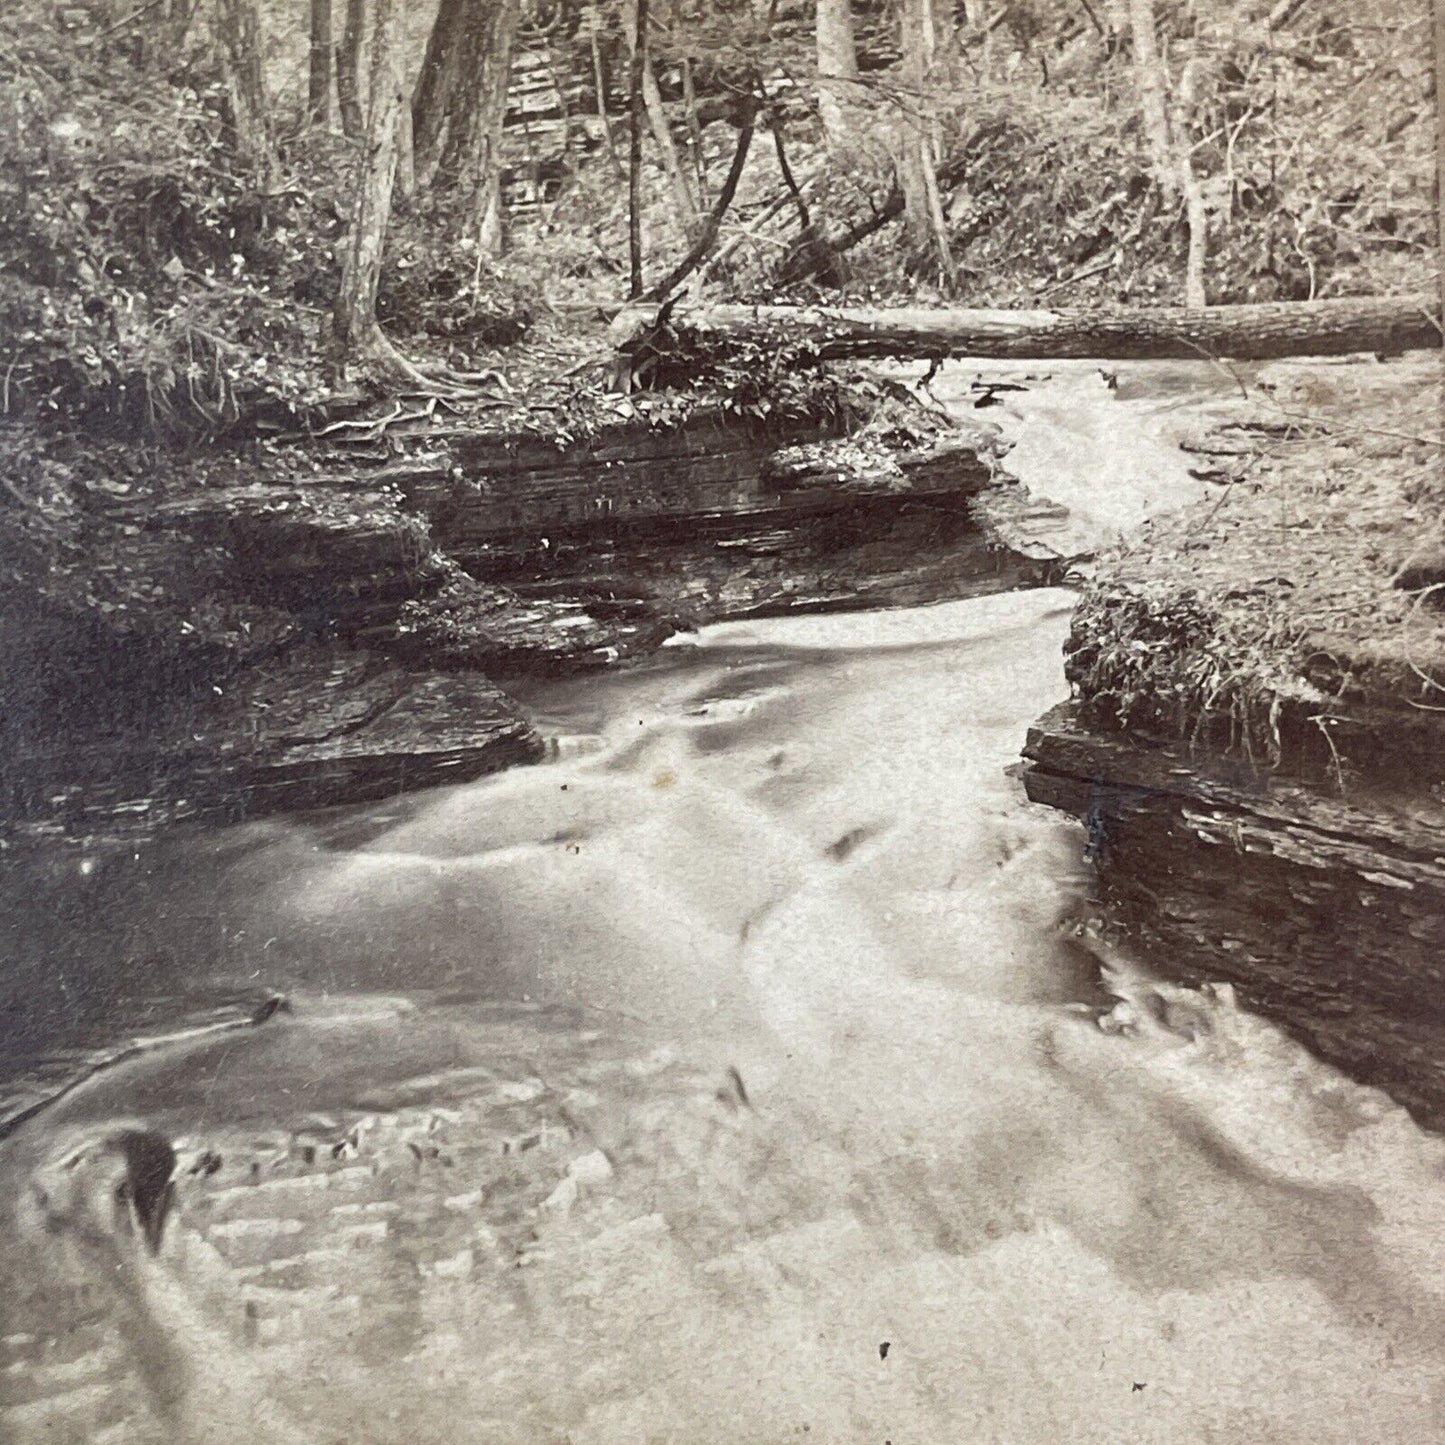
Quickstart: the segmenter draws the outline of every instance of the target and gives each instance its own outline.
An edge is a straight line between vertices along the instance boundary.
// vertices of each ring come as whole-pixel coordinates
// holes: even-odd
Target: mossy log
[[[635,373],[651,357],[659,375],[690,358],[725,355],[746,348],[804,347],[823,360],[968,357],[995,359],[1262,359],[1368,351],[1392,353],[1441,345],[1439,303],[1422,296],[1357,298],[1210,307],[1058,310],[977,310],[954,308],[840,308],[729,305],[627,308],[613,321],[613,338],[620,351],[633,359]]]

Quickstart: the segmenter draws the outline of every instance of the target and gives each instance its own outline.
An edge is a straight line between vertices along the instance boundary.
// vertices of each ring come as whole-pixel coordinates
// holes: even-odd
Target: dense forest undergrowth
[[[0,155],[0,303],[6,415],[170,440],[218,437],[267,419],[298,419],[356,388],[408,381],[338,310],[350,247],[376,244],[375,318],[424,374],[484,375],[530,337],[575,337],[629,293],[629,90],[638,8],[544,0],[397,8],[390,0],[308,5],[301,0],[96,0],[75,4],[19,0],[0,19],[0,87],[6,93]],[[1019,3],[709,6],[655,2],[644,8],[636,207],[643,288],[655,290],[717,222],[687,288],[715,298],[948,299],[983,306],[1180,302],[1196,267],[1209,303],[1428,290],[1433,273],[1433,88],[1424,0],[1389,0],[1364,12],[1339,0],[1218,5]],[[311,39],[321,10],[336,43]]]

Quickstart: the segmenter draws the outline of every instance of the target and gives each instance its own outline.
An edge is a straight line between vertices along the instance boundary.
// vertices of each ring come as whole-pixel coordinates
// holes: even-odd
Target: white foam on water
[[[1442,1148],[1382,1099],[1345,1081],[1220,992],[1190,992],[1110,957],[1108,986],[1130,1007],[1101,1029],[1087,1003],[1097,994],[1060,927],[1086,887],[1075,825],[1026,803],[1007,772],[1028,723],[1061,695],[1059,597],[1041,593],[886,616],[870,649],[867,619],[784,620],[706,636],[717,670],[645,680],[608,750],[438,795],[353,852],[307,856],[279,845],[256,906],[295,958],[346,990],[383,976],[596,1007],[669,1043],[668,1057],[742,1072],[754,1109],[726,1132],[697,1141],[675,1110],[625,1104],[597,1126],[616,1173],[538,1218],[547,1246],[521,1286],[535,1325],[522,1335],[481,1296],[390,1366],[351,1363],[345,1338],[319,1323],[309,1344],[273,1345],[276,1400],[329,1419],[328,1392],[301,1384],[319,1369],[371,1406],[358,1439],[527,1439],[555,1427],[579,1442],[666,1438],[723,1442],[803,1429],[822,1439],[1406,1441],[1438,1434],[1445,1302],[1433,1268],[1445,1226]],[[344,1106],[345,1087],[321,1096],[317,1082],[404,1072],[488,1057],[487,1025],[458,1012],[309,1023],[297,1016],[197,1055],[172,1081],[114,1078],[82,1091],[54,1125],[135,1109],[196,1077],[212,1125],[234,1109],[262,1118],[306,1091],[313,1108]],[[768,647],[788,681],[762,708],[729,711],[712,733],[696,710],[757,647]],[[610,1219],[654,1221],[594,1252],[586,1222],[596,1193],[618,1193]],[[681,1150],[691,1161],[686,1192],[626,1191]],[[404,1423],[387,1423],[386,1401],[410,1399]],[[433,1271],[426,1290],[464,1289]],[[494,1421],[468,1437],[457,1419]]]
[[[1075,595],[1062,589],[1039,589],[883,612],[819,613],[788,617],[720,623],[669,639],[669,644],[716,649],[759,647],[809,651],[860,649],[911,648],[937,643],[960,643],[975,639],[997,639],[1005,629],[1031,627],[1043,614],[1071,612]]]

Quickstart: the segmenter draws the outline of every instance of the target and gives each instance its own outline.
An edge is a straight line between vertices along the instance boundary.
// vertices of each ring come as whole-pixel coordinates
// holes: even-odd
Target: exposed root
[[[371,375],[392,385],[404,387],[437,400],[462,401],[497,395],[497,390],[487,391],[486,386],[505,388],[506,383],[496,371],[465,372],[446,367],[424,367],[407,358],[385,334],[378,324],[373,324],[363,336],[354,339],[348,350],[363,363]]]

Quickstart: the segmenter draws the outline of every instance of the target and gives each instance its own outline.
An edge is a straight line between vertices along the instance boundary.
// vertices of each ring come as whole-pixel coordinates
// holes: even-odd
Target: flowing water
[[[1027,725],[1066,693],[1059,659],[1073,594],[1049,589],[905,611],[718,625],[625,674],[535,686],[523,700],[556,743],[550,763],[392,804],[190,837],[146,862],[80,870],[27,927],[83,1006],[102,935],[135,991],[275,989],[291,1001],[262,1027],[180,1040],[98,1074],[13,1134],[0,1161],[10,1231],[0,1254],[3,1422],[17,1440],[597,1441],[1414,1441],[1445,1437],[1444,1148],[1381,1096],[1345,1081],[1217,990],[1181,990],[1090,942],[1082,832],[1069,820],[1027,804],[1012,771]],[[176,1139],[183,1163],[178,1206],[158,1259],[81,1222],[75,1149],[128,1119]],[[1095,526],[1124,525],[1141,504],[1123,465]],[[1101,447],[1131,415],[1148,445],[1165,445],[1124,403],[1099,397]],[[1184,502],[1192,491],[1179,468],[1163,479]],[[1088,462],[1080,427],[1067,456]]]

